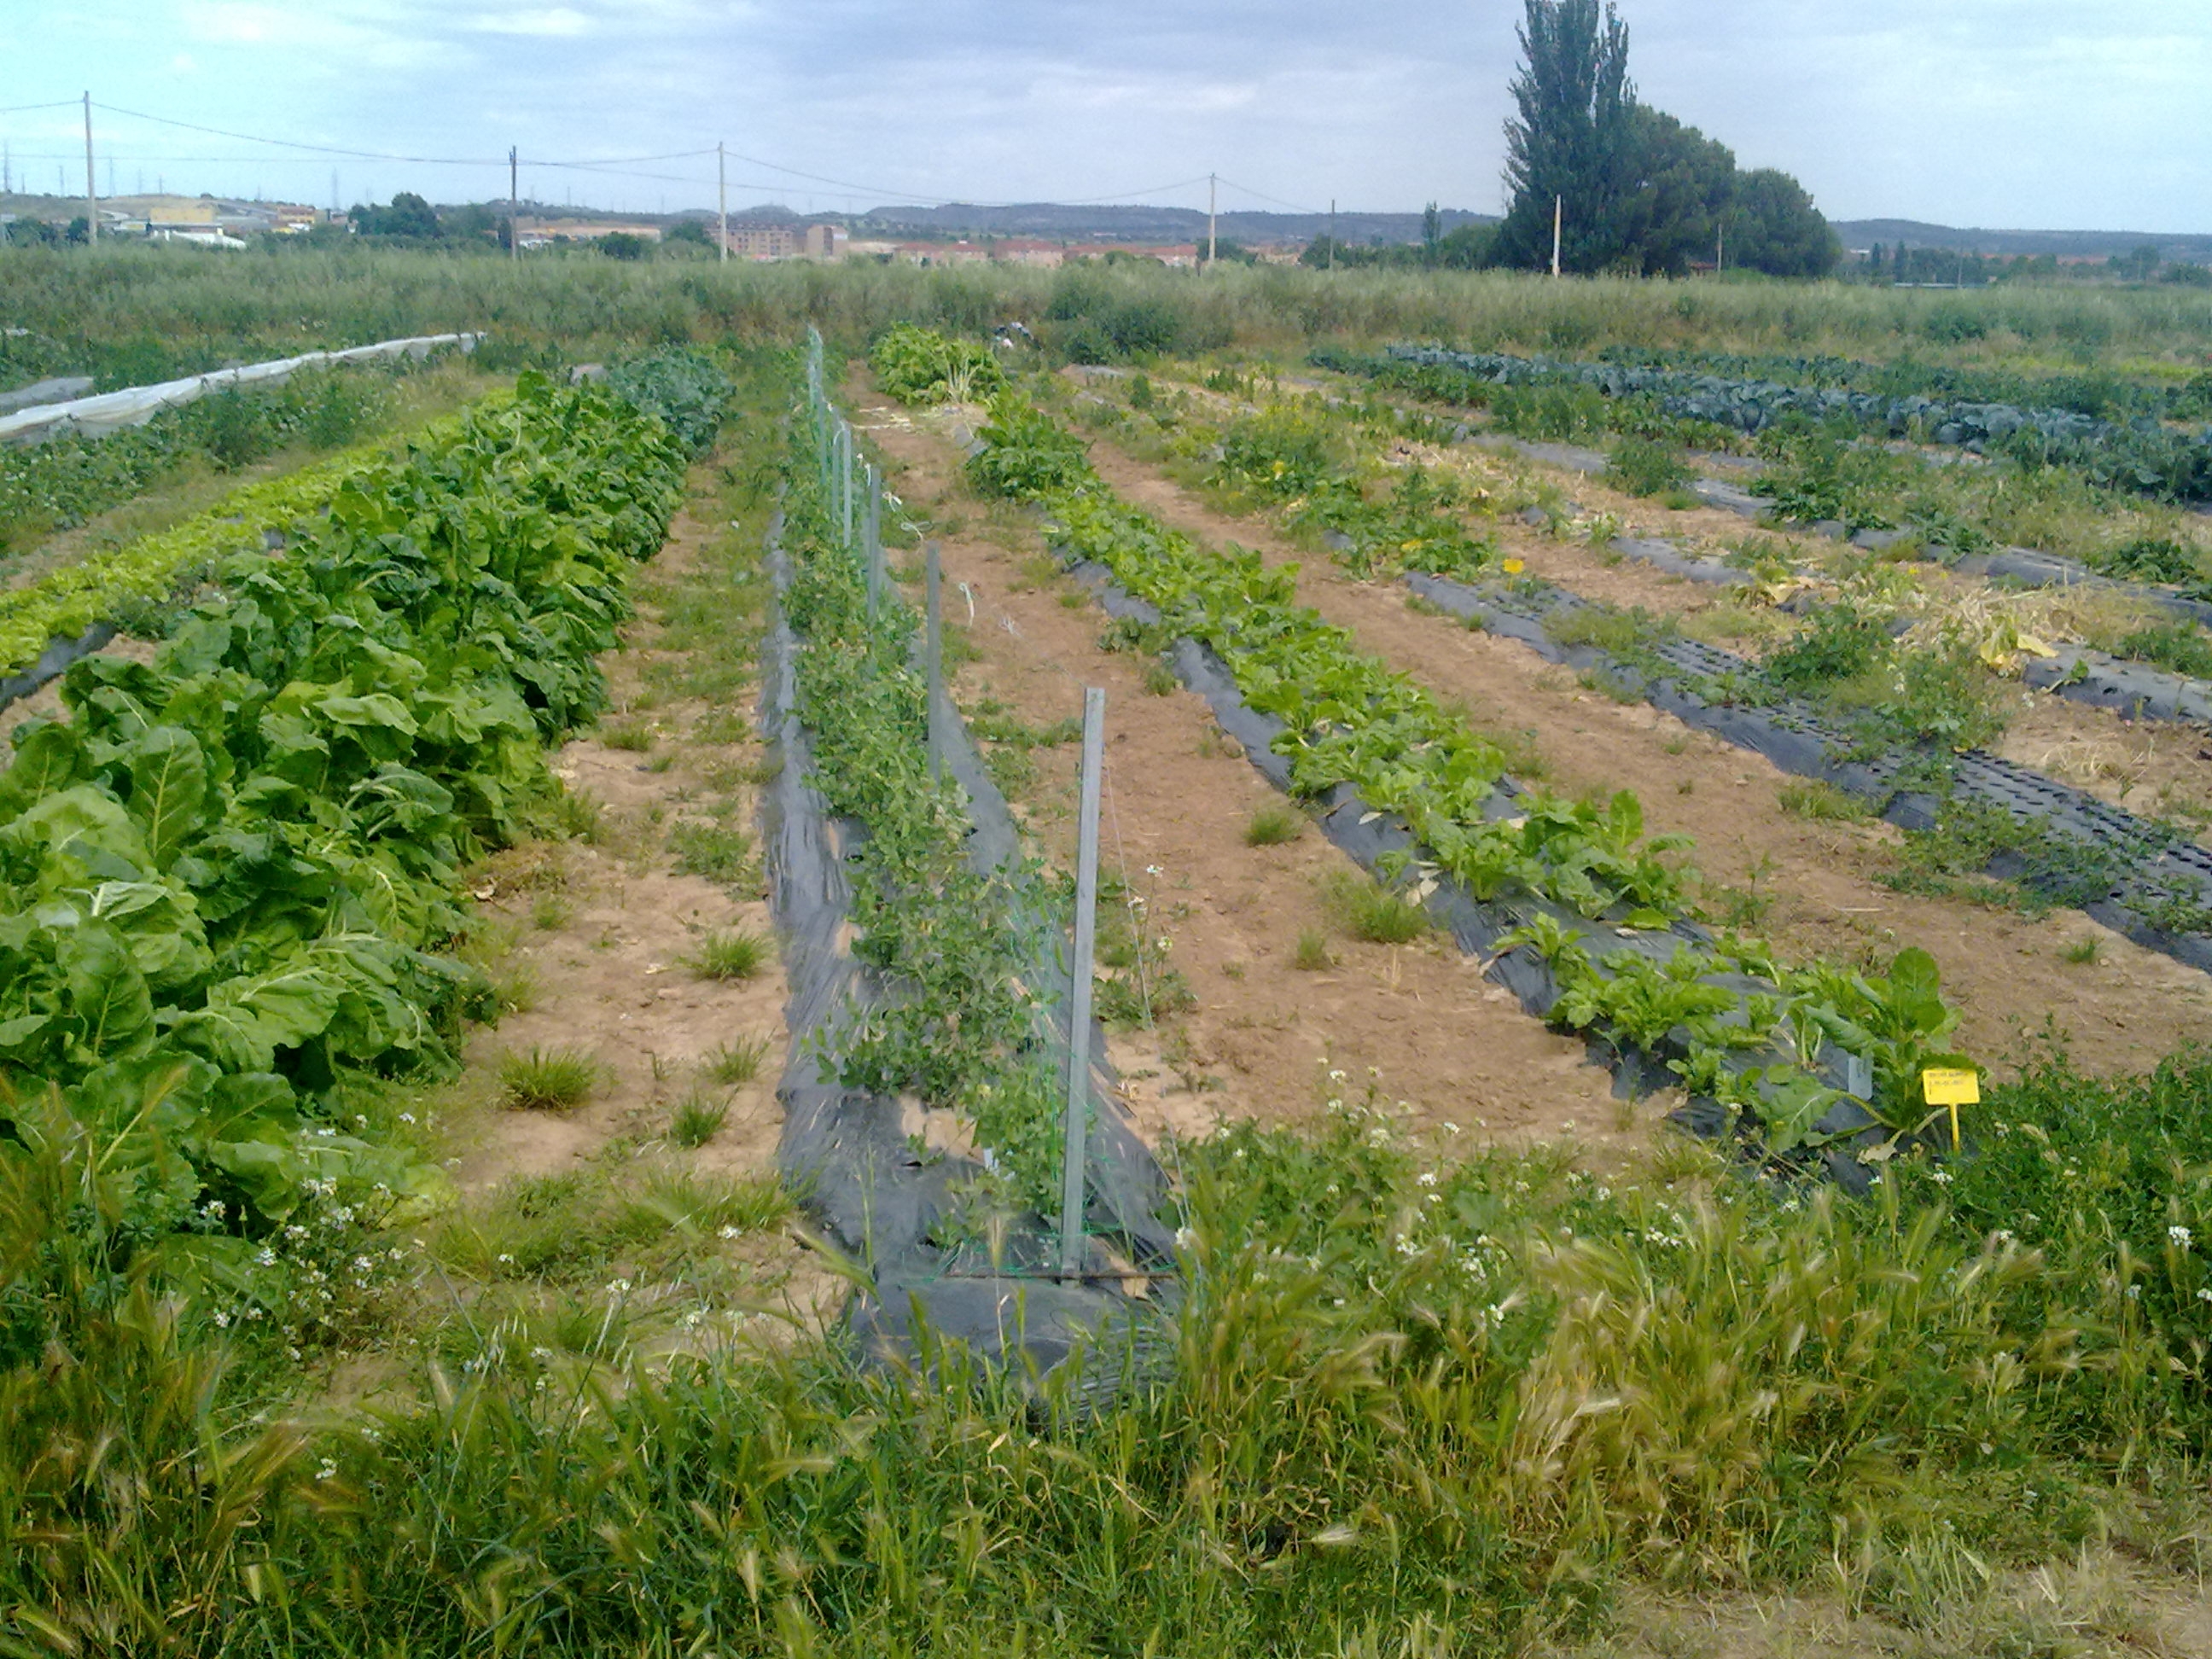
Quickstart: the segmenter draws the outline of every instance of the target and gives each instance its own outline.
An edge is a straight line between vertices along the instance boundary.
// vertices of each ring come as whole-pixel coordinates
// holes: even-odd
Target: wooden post
[[[1090,1049],[1097,875],[1098,832],[1105,694],[1101,688],[1085,688],[1076,899],[1071,968],[1072,981],[1060,1236],[1062,1275],[1075,1276],[1084,1269],[1087,1121],[1091,1105]]]
[[[1551,273],[1555,279],[1562,275],[1561,258],[1563,222],[1563,196],[1555,196],[1555,214]]]

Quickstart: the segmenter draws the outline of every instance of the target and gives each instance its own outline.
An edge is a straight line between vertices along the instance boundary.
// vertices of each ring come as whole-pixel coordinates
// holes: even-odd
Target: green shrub
[[[1684,489],[1693,477],[1679,451],[1668,445],[1633,437],[1619,440],[1610,447],[1606,482],[1628,494],[1639,497],[1662,496]]]
[[[915,404],[984,401],[1005,387],[1006,376],[988,346],[908,323],[899,323],[882,332],[870,349],[869,362],[880,389],[902,402]]]

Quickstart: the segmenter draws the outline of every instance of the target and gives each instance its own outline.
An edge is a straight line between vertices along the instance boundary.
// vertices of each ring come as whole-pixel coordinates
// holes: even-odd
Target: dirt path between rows
[[[1610,1099],[1610,1075],[1586,1062],[1583,1044],[1549,1033],[1445,940],[1391,948],[1330,935],[1331,967],[1308,971],[1294,965],[1300,933],[1329,927],[1320,884],[1354,866],[1312,829],[1285,846],[1248,847],[1243,834],[1255,812],[1281,799],[1220,734],[1201,700],[1187,691],[1146,692],[1146,659],[1099,650],[1102,613],[1041,562],[1042,538],[1027,517],[982,508],[960,480],[955,445],[878,398],[856,391],[857,422],[888,460],[907,505],[933,520],[940,538],[949,624],[976,653],[957,678],[956,695],[969,707],[992,698],[1034,726],[1079,716],[1085,684],[1108,691],[1108,766],[1102,825],[1105,866],[1122,871],[1194,992],[1197,1007],[1161,1031],[1117,1036],[1111,1048],[1142,1132],[1197,1133],[1227,1118],[1289,1123],[1318,1116],[1328,1098],[1407,1104],[1413,1127],[1516,1141],[1579,1139],[1596,1156],[1641,1139],[1656,1108],[1625,1109]],[[1013,796],[1035,841],[1058,863],[1073,862],[1076,745],[1033,749],[1036,781]]]
[[[753,825],[758,812],[750,771],[763,755],[752,729],[750,687],[724,701],[654,690],[655,677],[678,686],[685,655],[660,646],[665,586],[691,568],[711,529],[696,506],[676,519],[667,544],[637,575],[638,612],[623,629],[623,646],[601,656],[614,704],[598,732],[573,738],[551,760],[568,790],[597,804],[600,828],[592,839],[526,843],[491,860],[476,877],[477,910],[509,948],[496,971],[518,987],[515,1009],[471,1035],[465,1059],[480,1085],[450,1129],[460,1154],[452,1173],[465,1201],[497,1202],[507,1183],[634,1159],[678,1166],[701,1176],[772,1175],[782,1121],[775,1091],[785,1061],[785,981],[772,944],[753,977],[708,981],[683,962],[710,929],[774,937],[757,861],[730,880],[684,872],[671,838],[684,825]],[[490,1082],[504,1056],[537,1050],[578,1051],[596,1063],[599,1079],[588,1101],[569,1112],[504,1110]],[[728,1247],[757,1288],[817,1315],[836,1298],[835,1282],[791,1238],[759,1235]],[[696,1148],[678,1147],[669,1135],[678,1103],[700,1094],[728,1106],[721,1127]],[[750,1045],[758,1050],[757,1069],[742,1084],[718,1084],[707,1072],[718,1050]],[[627,727],[649,735],[646,749],[611,744],[606,736]]]
[[[1771,903],[1759,927],[1791,957],[1822,956],[1876,965],[1905,944],[1920,944],[1936,956],[1962,1018],[1962,1044],[2003,1075],[2033,1049],[2047,1022],[2085,1067],[2101,1073],[2139,1071],[2212,1031],[2212,981],[2069,911],[2033,921],[1970,904],[1908,898],[1875,881],[1898,836],[1889,826],[1808,823],[1781,810],[1778,792],[1792,780],[1766,762],[1640,704],[1624,706],[1581,689],[1573,678],[1516,644],[1410,611],[1402,588],[1359,582],[1297,550],[1261,523],[1223,515],[1149,465],[1100,441],[1091,452],[1100,474],[1127,499],[1202,541],[1254,547],[1272,563],[1301,563],[1300,598],[1437,696],[1492,729],[1528,732],[1551,767],[1550,787],[1568,793],[1630,788],[1642,799],[1650,831],[1694,836],[1693,860],[1710,879]],[[2088,936],[2099,939],[2099,960],[2077,965],[2063,960],[2065,948]]]

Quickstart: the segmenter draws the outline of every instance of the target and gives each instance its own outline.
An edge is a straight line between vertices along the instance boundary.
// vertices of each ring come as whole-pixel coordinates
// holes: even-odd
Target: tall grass
[[[901,318],[975,332],[1014,318],[1035,325],[1079,282],[1092,312],[1134,304],[1165,307],[1181,346],[1264,348],[1295,362],[1310,343],[1424,337],[1481,348],[1582,352],[1608,344],[1864,355],[1976,362],[2018,354],[2074,363],[2161,356],[2193,362],[2212,326],[2212,292],[2174,287],[2137,290],[2021,285],[1950,295],[1850,285],[1586,279],[1558,283],[1522,274],[1241,268],[1206,275],[1134,267],[1059,273],[1013,267],[929,270],[907,265],[617,262],[580,252],[512,260],[368,248],[270,247],[220,260],[177,248],[0,249],[0,316],[61,339],[154,340],[222,351],[344,343],[428,331],[484,330],[501,353],[558,350],[572,360],[641,342],[787,341],[807,322],[849,346]],[[1960,312],[1972,313],[1973,330],[1954,326]]]
[[[2208,1429],[2192,1232],[2200,1224],[2212,1066],[2193,1062],[2120,1086],[2050,1067],[1992,1097],[1986,1154],[1954,1178],[2006,1184],[2005,1227],[1948,1206],[1936,1166],[1893,1167],[1872,1200],[1760,1186],[1692,1155],[1607,1185],[1559,1152],[1448,1158],[1380,1101],[1336,1101],[1319,1133],[1244,1127],[1178,1151],[1190,1207],[1187,1299],[1163,1314],[1171,1358],[1101,1412],[1070,1376],[983,1378],[945,1349],[913,1373],[867,1372],[819,1346],[689,1346],[652,1363],[623,1358],[622,1284],[580,1312],[592,1342],[488,1345],[465,1371],[428,1370],[418,1404],[313,1434],[225,1403],[220,1343],[185,1334],[142,1276],[116,1293],[100,1272],[55,1271],[51,1245],[81,1237],[82,1162],[40,1135],[1,1158],[11,1287],[35,1284],[52,1323],[0,1385],[0,1630],[24,1650],[219,1653],[1302,1654],[1509,1651],[1534,1633],[1588,1626],[1632,1577],[1686,1589],[1814,1584],[1910,1626],[1949,1618],[2001,1570],[2063,1559],[2105,1535],[2185,1568],[2207,1515],[2187,1469]]]

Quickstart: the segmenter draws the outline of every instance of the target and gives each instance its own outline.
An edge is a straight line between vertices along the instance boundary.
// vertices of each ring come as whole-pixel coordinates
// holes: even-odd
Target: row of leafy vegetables
[[[1559,988],[1553,1022],[1665,1061],[1692,1091],[1753,1116],[1770,1150],[1783,1152],[1825,1139],[1817,1126],[1844,1097],[1832,1085],[1848,1053],[1870,1062],[1873,1115],[1896,1132],[1917,1130],[1926,1120],[1919,1074],[1927,1065],[1973,1063],[1947,1050],[1958,1015],[1943,1002],[1933,958],[1910,947],[1880,976],[1826,963],[1785,964],[1757,939],[1674,938],[1657,951],[1621,942],[1668,930],[1691,909],[1673,837],[1646,838],[1639,804],[1625,791],[1601,805],[1522,788],[1510,817],[1488,811],[1507,772],[1505,754],[1295,598],[1295,570],[1267,568],[1255,552],[1205,549],[1120,500],[1093,472],[1078,441],[1034,405],[1011,394],[999,400],[969,471],[979,489],[1041,504],[1055,539],[1161,611],[1158,625],[1115,624],[1118,644],[1152,650],[1188,636],[1220,657],[1249,707],[1285,724],[1276,748],[1290,763],[1292,793],[1316,803],[1346,784],[1371,808],[1403,817],[1431,862],[1397,872],[1418,897],[1448,876],[1484,902],[1540,898],[1578,920],[1541,909],[1501,947],[1532,950],[1548,963]]]
[[[303,372],[279,387],[227,391],[158,414],[144,424],[100,436],[64,434],[37,444],[0,447],[0,552],[15,550],[134,497],[185,465],[199,462],[220,472],[234,471],[291,446],[326,453],[352,443],[389,413],[394,402],[392,381],[417,368],[412,359],[395,362],[328,367]]]
[[[855,957],[896,979],[896,992],[830,1036],[824,1060],[843,1086],[891,1096],[905,1094],[963,1115],[992,1156],[1008,1195],[1022,1206],[1050,1214],[1058,1187],[1060,1150],[1054,1060],[1045,1030],[1032,922],[1041,899],[1025,872],[976,872],[967,858],[972,824],[957,783],[932,773],[927,750],[927,681],[915,662],[915,617],[894,599],[871,605],[860,559],[840,538],[821,480],[822,431],[804,412],[795,422],[785,480],[783,543],[792,569],[783,606],[796,641],[797,713],[812,736],[815,782],[834,814],[866,826],[850,866]]]
[[[2212,428],[2197,433],[2172,429],[2147,416],[2118,422],[2072,410],[1855,390],[1841,386],[1731,379],[1693,370],[1641,364],[1565,361],[1401,345],[1373,356],[1325,347],[1311,355],[1317,366],[1363,375],[1426,396],[1478,407],[1489,403],[1498,388],[1584,387],[1611,401],[1650,403],[1662,416],[1755,435],[1793,420],[1820,425],[1837,423],[1881,438],[1905,438],[2003,455],[2028,465],[2074,466],[2098,485],[2177,502],[2212,497]]]
[[[658,547],[678,501],[689,451],[659,416],[595,388],[562,389],[526,374],[513,396],[468,411],[399,459],[354,471],[287,550],[229,554],[214,570],[212,592],[176,618],[150,662],[99,654],[74,664],[62,685],[66,718],[20,724],[0,797],[0,1145],[65,1131],[82,1139],[110,1228],[140,1237],[269,1230],[326,1182],[373,1182],[404,1194],[431,1177],[333,1121],[335,1091],[349,1075],[408,1073],[447,1064],[465,1018],[489,1012],[487,986],[452,953],[468,925],[456,898],[459,867],[525,832],[557,799],[544,747],[605,706],[595,653],[615,644],[629,567]],[[668,412],[697,441],[696,399]]]

